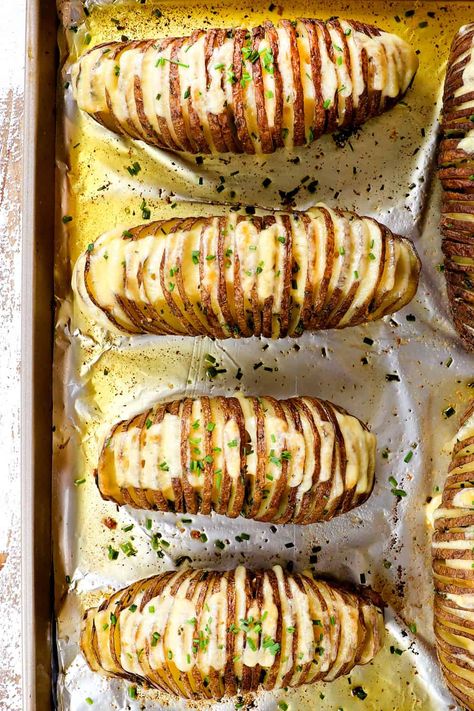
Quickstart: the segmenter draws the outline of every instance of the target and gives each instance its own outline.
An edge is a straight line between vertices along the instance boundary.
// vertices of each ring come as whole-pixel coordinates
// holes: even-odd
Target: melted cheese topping
[[[379,608],[356,595],[303,575],[287,575],[278,565],[270,571],[251,572],[241,566],[233,571],[223,573],[189,570],[148,578],[114,594],[98,608],[90,609],[85,616],[80,645],[92,669],[108,676],[128,676],[186,698],[218,698],[241,691],[244,675],[257,666],[266,672],[262,682],[265,688],[270,689],[335,678],[341,673],[349,673],[355,665],[371,661],[380,648],[383,640],[383,616]],[[250,690],[255,691],[259,684],[259,675],[255,675]]]
[[[73,92],[80,108],[111,129],[162,147],[195,153],[228,151],[209,116],[221,117],[237,127],[236,147],[249,153],[272,152],[282,139],[286,147],[313,141],[324,129],[324,125],[314,126],[316,109],[320,112],[331,112],[334,118],[326,130],[334,130],[344,123],[348,96],[357,110],[361,107],[360,96],[380,92],[380,100],[368,113],[366,105],[353,117],[358,124],[383,110],[407,90],[417,69],[418,61],[413,49],[400,37],[368,27],[354,26],[348,21],[297,20],[294,24],[284,20],[274,27],[255,28],[262,35],[255,46],[248,30],[240,56],[235,51],[236,31],[227,31],[221,43],[213,42],[206,65],[206,47],[210,40],[207,32],[201,32],[191,38],[173,38],[163,41],[130,41],[94,48],[81,57],[72,70]],[[275,30],[278,44],[278,60],[274,55],[270,36]],[[370,70],[365,80],[362,65],[362,51],[366,54]],[[262,75],[263,95],[255,82],[256,66]],[[321,70],[313,73],[311,62],[317,56]],[[295,105],[299,100],[303,107],[303,126]],[[276,92],[276,75],[281,77],[283,92]],[[263,132],[274,131],[263,146]],[[277,109],[282,113],[282,119],[276,123]],[[308,32],[308,22],[315,32]]]

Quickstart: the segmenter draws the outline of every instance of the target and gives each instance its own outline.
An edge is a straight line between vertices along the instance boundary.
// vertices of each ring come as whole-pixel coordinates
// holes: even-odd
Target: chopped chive
[[[151,210],[147,207],[145,199],[143,199],[141,204],[140,207],[142,215],[142,218],[146,220],[150,219],[151,215]]]
[[[123,553],[128,557],[136,556],[137,555],[137,551],[133,545],[131,541],[127,541],[127,542],[120,545],[120,547]]]
[[[117,559],[119,555],[119,551],[115,549],[110,545],[108,547],[108,558],[111,560],[115,560]]]
[[[175,60],[170,59],[166,57],[159,57],[155,65],[156,67],[160,66],[164,66],[164,65],[167,61],[168,63],[183,67],[184,68],[189,68],[189,65],[183,63]]]
[[[140,172],[141,168],[140,164],[138,162],[134,162],[132,165],[127,167],[127,171],[131,174],[129,175],[135,176]]]
[[[391,491],[392,494],[397,497],[402,498],[407,496],[407,493],[402,489],[396,488],[392,488]]]

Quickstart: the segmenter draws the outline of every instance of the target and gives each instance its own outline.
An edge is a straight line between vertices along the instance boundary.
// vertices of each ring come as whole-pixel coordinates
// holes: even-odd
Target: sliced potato
[[[439,175],[443,189],[441,228],[443,237],[444,269],[450,306],[454,324],[466,347],[470,350],[474,350],[474,22],[460,29],[452,42],[444,89],[442,122],[442,138],[440,142],[438,158]]]
[[[240,566],[234,570],[223,572],[190,569],[166,573],[136,582],[108,598],[97,608],[89,609],[85,615],[81,638],[81,648],[90,668],[106,676],[121,677],[129,681],[157,688],[181,697],[197,699],[218,699],[263,688],[268,690],[311,683],[321,680],[329,681],[349,673],[355,666],[370,662],[382,646],[384,637],[383,612],[371,591],[353,592],[337,585],[315,580],[307,574],[287,574],[279,565],[270,570],[251,571]]]
[[[97,482],[101,495],[121,505],[128,504],[138,508],[168,511],[209,514],[213,511],[232,517],[243,516],[266,522],[307,524],[330,519],[363,503],[373,490],[375,463],[375,438],[359,420],[329,402],[307,397],[295,397],[284,401],[269,397],[241,397],[215,397],[188,398],[159,405],[130,420],[116,424],[105,440],[98,463]]]
[[[290,148],[310,143],[325,133],[358,125],[390,108],[402,97],[412,82],[418,66],[416,52],[401,38],[360,22],[332,18],[326,22],[312,19],[283,20],[249,29],[195,31],[188,37],[105,43],[95,47],[82,56],[72,69],[72,86],[79,107],[108,129],[158,147],[190,153],[270,153],[283,146]]]
[[[417,289],[420,263],[411,241],[393,234],[385,227],[371,218],[361,217],[320,204],[306,213],[275,213],[263,217],[229,214],[223,217],[183,218],[156,222],[124,230],[114,230],[100,237],[76,263],[73,284],[83,303],[97,319],[98,309],[112,327],[126,333],[208,335],[220,339],[255,335],[275,338],[300,335],[303,331],[345,327],[372,321],[401,308],[412,299]]]
[[[435,589],[434,604],[434,626],[439,660],[447,685],[462,707],[474,711],[474,400],[462,421],[456,437],[452,458],[439,506],[435,512],[435,528],[432,544],[434,585]]]

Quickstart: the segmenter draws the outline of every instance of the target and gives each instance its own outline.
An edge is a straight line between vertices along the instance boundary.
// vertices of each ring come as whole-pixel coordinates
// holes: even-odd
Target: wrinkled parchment
[[[86,15],[80,2],[60,2],[64,29],[59,32],[62,57],[58,166],[60,181],[56,259],[57,322],[54,372],[55,406],[54,517],[57,627],[59,656],[58,705],[63,710],[96,709],[183,709],[187,704],[139,689],[137,702],[128,698],[128,684],[104,679],[89,670],[77,647],[83,609],[98,603],[106,592],[146,576],[189,563],[222,569],[244,562],[254,566],[282,562],[337,578],[370,584],[387,601],[387,645],[373,663],[334,683],[256,696],[257,709],[276,709],[280,699],[293,711],[309,709],[432,710],[445,710],[452,704],[440,678],[433,650],[429,515],[448,464],[449,445],[474,380],[472,365],[450,323],[443,277],[437,267],[442,261],[438,228],[439,186],[433,173],[437,123],[446,57],[453,33],[470,18],[468,3],[416,3],[415,14],[406,16],[410,3],[354,2],[293,3],[282,9],[284,17],[342,15],[371,22],[403,35],[420,49],[420,71],[404,102],[387,114],[366,124],[354,137],[324,137],[310,148],[265,157],[231,156],[204,159],[203,164],[115,136],[78,111],[67,83],[70,63],[87,48],[107,39],[184,34],[199,26],[253,24],[268,16],[277,19],[280,7],[268,11],[267,4],[219,2],[211,11],[169,1],[160,3],[88,2]],[[274,209],[285,203],[302,210],[320,201],[369,214],[413,239],[424,264],[419,293],[410,305],[390,319],[344,331],[302,335],[301,339],[220,341],[175,337],[114,338],[88,319],[71,296],[70,271],[79,253],[105,229],[141,223],[141,200],[145,199],[153,220],[173,215],[217,214],[232,202]],[[119,508],[101,499],[93,479],[98,450],[110,426],[158,401],[199,394],[233,394],[237,388],[248,394],[315,395],[334,401],[367,422],[378,438],[377,480],[372,498],[361,507],[329,523],[302,527],[285,525],[274,534],[269,525],[221,517],[181,516]],[[211,381],[206,373],[206,354],[212,354],[226,372]],[[151,535],[159,531],[170,545],[157,553],[151,546]],[[390,476],[408,495],[399,500],[391,492]],[[137,554],[128,558],[119,546],[131,540]],[[364,703],[351,694],[358,685],[368,693]],[[136,161],[142,168],[134,177],[126,169]],[[235,699],[209,708],[234,709]],[[206,532],[206,543],[192,537],[191,531]],[[109,546],[120,552],[117,560],[109,560]],[[249,533],[249,541],[235,541],[241,532]],[[223,175],[227,190],[215,192]],[[217,539],[226,542],[222,551],[213,545]],[[450,418],[443,414],[449,406],[456,411]],[[261,186],[267,176],[273,181],[268,188]],[[62,215],[74,218],[63,225]],[[240,366],[244,378],[235,377]]]

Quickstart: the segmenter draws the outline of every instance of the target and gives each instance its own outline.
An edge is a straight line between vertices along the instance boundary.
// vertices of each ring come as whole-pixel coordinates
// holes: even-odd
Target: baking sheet
[[[77,647],[81,613],[106,593],[142,577],[188,563],[222,569],[244,562],[254,566],[277,562],[374,587],[387,601],[387,643],[374,662],[335,682],[257,696],[251,708],[274,709],[283,698],[291,710],[364,708],[379,711],[455,708],[442,683],[433,653],[429,515],[448,464],[448,446],[474,384],[473,368],[449,321],[438,230],[439,186],[433,174],[437,121],[446,59],[453,33],[470,18],[470,3],[346,2],[294,2],[287,6],[219,0],[210,10],[168,0],[161,2],[88,2],[86,16],[80,3],[61,3],[65,30],[59,33],[64,62],[60,80],[66,87],[59,108],[63,120],[58,139],[58,166],[61,186],[56,254],[56,347],[54,371],[54,514],[57,628],[60,671],[57,688],[59,708],[71,710],[90,708],[107,709],[183,709],[187,703],[139,688],[137,701],[129,699],[127,682],[105,680],[89,671]],[[104,230],[141,223],[141,200],[145,199],[153,220],[178,215],[221,213],[227,204],[306,208],[321,201],[374,216],[414,240],[424,265],[418,296],[409,306],[390,319],[344,331],[302,335],[301,339],[220,341],[175,337],[116,337],[90,321],[70,292],[70,273],[76,257]],[[309,148],[259,158],[246,156],[205,157],[201,163],[115,136],[78,111],[67,86],[70,62],[93,45],[112,39],[186,34],[197,27],[251,24],[281,15],[286,17],[339,15],[369,22],[404,36],[420,50],[420,68],[413,87],[394,110],[369,122],[353,136],[325,137]],[[375,492],[365,505],[325,525],[283,526],[274,534],[269,525],[221,517],[179,516],[121,508],[101,499],[92,477],[102,439],[114,421],[135,414],[154,402],[199,394],[231,394],[238,390],[248,394],[315,395],[334,401],[367,422],[379,438]],[[205,365],[210,353],[226,371],[211,381]],[[392,476],[408,494],[400,501],[390,492]],[[151,536],[158,531],[169,545],[154,551]],[[130,541],[138,554],[127,557],[119,546]],[[364,703],[351,694],[357,685],[368,693]],[[234,709],[234,700],[209,706],[214,709]],[[126,169],[136,161],[142,168],[134,177]],[[120,552],[117,560],[108,560],[109,545]],[[249,541],[235,541],[241,532],[249,533]],[[226,190],[216,193],[222,175]],[[215,547],[215,540],[225,541],[223,551]],[[449,406],[456,412],[449,418],[444,413]],[[64,226],[61,215],[74,217]],[[261,186],[267,176],[272,182],[268,188]],[[197,530],[208,540],[195,540]]]

